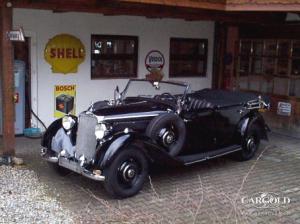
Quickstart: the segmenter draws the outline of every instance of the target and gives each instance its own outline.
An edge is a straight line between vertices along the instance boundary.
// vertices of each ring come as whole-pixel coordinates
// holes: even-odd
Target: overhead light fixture
[[[20,26],[19,30],[14,30],[7,32],[7,36],[9,40],[14,41],[25,42],[25,38],[23,28],[21,27]]]
[[[297,13],[287,13],[285,21],[290,22],[300,21],[300,15]]]
[[[12,2],[8,1],[6,3],[6,7],[8,8],[12,7]]]

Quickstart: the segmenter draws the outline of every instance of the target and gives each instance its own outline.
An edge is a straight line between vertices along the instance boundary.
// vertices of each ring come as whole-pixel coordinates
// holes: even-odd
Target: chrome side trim
[[[224,153],[219,154],[215,156],[209,157],[207,157],[207,159],[211,159],[223,156],[234,152],[242,150],[242,148],[240,147],[234,150],[229,151]]]
[[[238,148],[234,150],[233,150],[223,153],[213,156],[209,157],[211,156],[208,156],[202,159],[191,162],[184,163],[184,165],[189,165],[200,162],[211,159],[220,157],[234,152],[242,150],[242,148],[240,147]]]
[[[104,121],[117,120],[123,119],[140,118],[151,117],[155,117],[161,114],[166,113],[168,112],[166,111],[153,111],[149,112],[145,112],[133,113],[120,115],[116,115],[100,116],[95,115],[99,123]]]
[[[207,158],[205,158],[191,162],[184,163],[184,165],[189,165],[193,164],[207,160]]]

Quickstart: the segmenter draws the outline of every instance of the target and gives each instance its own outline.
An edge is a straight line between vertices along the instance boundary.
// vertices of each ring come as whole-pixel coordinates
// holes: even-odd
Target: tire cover
[[[146,135],[152,139],[153,139],[157,140],[157,136],[158,136],[161,130],[169,126],[173,126],[175,130],[176,134],[176,143],[171,145],[168,149],[168,154],[172,156],[175,156],[179,154],[185,142],[186,136],[186,129],[184,121],[177,115],[172,113],[168,113],[157,116],[153,119],[149,124],[146,130]]]

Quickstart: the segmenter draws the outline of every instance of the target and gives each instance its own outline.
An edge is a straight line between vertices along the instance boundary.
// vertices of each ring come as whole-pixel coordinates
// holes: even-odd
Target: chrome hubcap
[[[134,164],[125,162],[121,167],[120,171],[121,171],[122,176],[125,181],[129,181],[135,178],[136,174],[136,168]]]
[[[248,151],[252,152],[253,151],[255,150],[256,146],[256,145],[255,141],[253,137],[250,137],[247,142],[247,147]]]
[[[162,139],[163,145],[167,147],[171,145],[173,142],[174,144],[175,139],[175,135],[173,131],[167,131],[163,134]]]
[[[131,170],[128,170],[127,176],[130,178],[133,178],[135,175],[135,170],[133,169],[129,169]]]

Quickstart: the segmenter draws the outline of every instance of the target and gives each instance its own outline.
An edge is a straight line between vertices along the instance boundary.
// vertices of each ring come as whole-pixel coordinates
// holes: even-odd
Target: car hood
[[[110,105],[106,103],[106,104],[101,103],[101,106],[94,109],[93,113],[98,116],[104,116],[105,118],[109,118],[110,120],[114,119],[118,119],[122,114],[122,118],[126,117],[126,115],[131,115],[132,118],[134,118],[134,115],[146,117],[147,117],[148,114],[150,118],[152,116],[155,114],[159,114],[167,111],[168,110],[174,110],[174,106],[171,105],[163,102],[149,99],[136,99],[132,100],[124,100],[121,104],[115,105]]]

